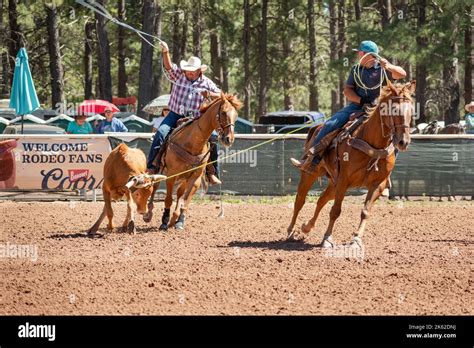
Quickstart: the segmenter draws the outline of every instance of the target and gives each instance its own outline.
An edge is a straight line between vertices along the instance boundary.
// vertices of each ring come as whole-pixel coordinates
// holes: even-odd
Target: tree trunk
[[[180,41],[181,46],[180,50],[182,58],[183,59],[187,59],[187,46],[188,28],[189,12],[185,10],[184,20],[182,24],[182,33]]]
[[[57,8],[54,2],[49,5],[45,5],[47,16],[48,45],[49,53],[49,66],[51,78],[51,104],[53,109],[61,107],[61,104],[64,100],[64,78],[61,55],[59,38],[58,19],[57,21],[58,15]]]
[[[93,99],[93,90],[92,92],[93,86],[93,39],[95,23],[91,21],[87,21],[85,25],[85,35],[84,58],[84,99],[86,100]]]
[[[425,96],[427,74],[426,63],[423,58],[424,51],[427,46],[427,40],[425,36],[422,32],[426,23],[426,12],[427,0],[417,0],[418,21],[417,26],[417,31],[418,31],[416,39],[417,52],[418,52],[416,68],[416,96],[417,108],[419,111],[418,119],[416,123],[423,123],[427,121],[425,116],[425,112],[426,94]]]
[[[178,3],[174,8],[173,21],[172,29],[173,27],[172,42],[172,59],[176,64],[180,64],[179,63],[182,58],[181,47],[181,37],[180,19],[179,4],[179,0]]]
[[[392,17],[391,0],[378,0],[378,4],[381,17],[381,22],[382,30],[384,30],[390,25],[391,17]]]
[[[158,60],[161,64],[157,64],[159,65],[154,69],[155,73],[153,79],[153,89],[152,98],[155,98],[161,95],[161,87],[162,71],[163,67],[162,66],[161,49],[158,54],[161,56]],[[161,38],[162,28],[162,24],[161,20],[162,14],[162,8],[157,3],[157,7],[155,19],[155,31],[157,36]]]
[[[198,57],[202,58],[201,55],[201,35],[202,31],[201,10],[201,0],[193,0],[193,10],[192,14],[193,28],[193,54]]]
[[[152,100],[153,92],[153,47],[143,40],[141,41],[141,57],[140,61],[139,84],[138,109],[138,116],[146,118],[146,113],[142,111],[143,107]],[[154,34],[155,23],[154,23],[156,12],[156,4],[155,0],[144,0],[142,8],[142,30],[149,34]]]
[[[20,48],[24,46],[23,37],[20,26],[18,23],[18,17],[17,4],[18,0],[9,0],[9,4],[8,13],[9,17],[10,37],[9,43],[10,73],[10,81],[12,81],[15,67],[15,59],[18,52]]]
[[[470,5],[465,7],[465,17],[467,22],[465,26],[464,34],[465,58],[464,87],[464,100],[465,104],[471,102],[473,98],[472,91],[474,76],[473,71],[474,57],[474,53],[472,47],[474,32],[472,29],[472,22],[471,18],[474,18],[474,13],[472,13],[472,6]]]
[[[340,107],[345,107],[345,97],[343,92],[345,84],[345,69],[343,69],[344,65],[342,60],[345,56],[346,51],[345,32],[345,0],[338,0],[338,41],[339,45],[338,50],[338,58],[342,65],[339,70],[339,103]]]
[[[221,55],[220,38],[218,34],[214,29],[210,33],[210,42],[211,64],[211,78],[217,85],[222,86],[223,78],[222,59]]]
[[[288,19],[290,8],[288,0],[281,3],[281,26],[279,29],[281,33],[282,60],[283,68],[285,69],[285,73],[283,75],[283,94],[284,110],[289,110],[293,109],[293,100],[291,96],[292,83],[291,76],[292,74],[290,64],[290,60],[292,56],[292,43],[289,36],[289,29],[291,28],[291,24],[289,23]]]
[[[117,41],[118,63],[118,97],[124,98],[128,96],[127,85],[127,81],[128,79],[126,71],[126,47],[124,42],[126,35],[126,29],[121,26],[117,26]],[[118,14],[118,20],[124,23],[126,16],[126,9],[125,0],[117,0]]]
[[[308,0],[307,16],[308,26],[309,57],[310,58],[309,65],[309,76],[310,80],[309,89],[309,111],[318,111],[319,107],[318,95],[317,80],[317,56],[316,37],[314,11],[314,0]]]
[[[445,125],[460,122],[459,112],[460,96],[460,87],[458,63],[452,59],[446,60],[446,62],[443,72],[444,81],[447,84],[448,106],[445,113]],[[458,44],[457,39],[459,31],[459,14],[456,13],[452,20],[452,31],[450,36],[449,45],[451,52],[450,56],[454,58],[458,56]]]
[[[259,92],[257,113],[257,117],[261,117],[263,115],[267,112],[267,24],[268,4],[268,0],[262,0],[261,21],[261,27],[259,39],[259,52],[258,56],[259,60]]]
[[[229,74],[228,59],[229,59],[226,47],[226,45],[220,45],[221,51],[221,58],[222,78],[222,84],[221,86],[222,90],[226,92],[229,91]]]
[[[354,7],[355,17],[356,21],[362,20],[361,19],[361,9],[360,0],[354,0]]]
[[[336,25],[336,9],[334,0],[329,0],[329,20],[330,42],[330,63],[334,64],[337,59],[337,48]],[[339,91],[338,86],[332,86],[331,93],[331,114],[334,114],[339,108]]]
[[[244,118],[248,120],[250,117],[251,110],[250,109],[250,100],[251,96],[250,89],[250,60],[249,56],[250,46],[250,7],[249,0],[244,0],[244,24],[243,35],[244,67],[244,97],[243,114]]]
[[[111,70],[110,45],[106,28],[106,22],[104,17],[96,13],[97,27],[97,33],[98,45],[97,49],[98,57],[99,79],[100,93],[100,98],[108,101],[112,102],[112,85]],[[96,0],[103,6],[105,6],[105,0]]]
[[[0,96],[2,98],[7,98],[10,93],[9,75],[10,71],[9,63],[8,58],[8,52],[0,52],[0,63],[2,68]],[[4,23],[3,18],[5,5],[4,0],[0,0],[0,27],[4,29]],[[6,35],[7,31],[5,30],[4,34],[2,35],[1,39],[5,42],[7,39]]]

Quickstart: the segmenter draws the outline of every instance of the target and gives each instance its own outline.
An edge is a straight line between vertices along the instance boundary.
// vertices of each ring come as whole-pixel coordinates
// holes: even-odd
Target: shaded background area
[[[392,175],[393,193],[398,196],[423,196],[474,195],[474,152],[472,151],[474,143],[474,136],[466,136],[455,138],[414,136],[408,151],[399,154],[394,171]],[[257,148],[254,153],[242,153],[224,160],[221,166],[223,183],[222,188],[225,193],[240,195],[279,195],[296,194],[299,177],[299,171],[292,166],[289,161],[290,157],[300,158],[302,151],[304,138],[300,136],[277,140]],[[220,149],[221,158],[260,143],[270,137],[259,137],[238,135],[235,143],[232,148],[226,150]],[[141,138],[125,143],[132,147],[137,147],[148,153],[151,144],[150,140]],[[325,177],[320,184],[316,182],[313,187],[313,193],[321,192],[327,184]],[[115,138],[110,139],[113,148],[123,141]],[[219,193],[218,187],[210,187],[209,193]],[[363,190],[352,190],[351,194],[361,194],[367,192]]]

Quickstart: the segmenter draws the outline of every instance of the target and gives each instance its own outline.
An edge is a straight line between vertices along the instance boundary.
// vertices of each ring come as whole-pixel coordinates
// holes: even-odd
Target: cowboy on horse
[[[181,60],[180,67],[171,62],[168,45],[165,42],[161,41],[163,60],[164,66],[173,84],[169,105],[170,111],[160,125],[154,137],[147,161],[147,168],[149,172],[155,173],[159,171],[159,164],[156,163],[156,158],[167,137],[176,126],[179,120],[190,116],[196,118],[201,116],[200,108],[203,103],[205,98],[216,97],[220,96],[221,90],[208,78],[203,74],[208,66],[201,64],[201,60],[197,57],[190,57],[188,61]],[[217,158],[218,158],[218,150],[216,140],[218,134],[214,132],[211,137],[211,141],[215,144],[211,145],[210,161],[213,161],[213,170],[207,173],[209,184],[220,184],[221,182],[218,177],[219,173]]]
[[[388,60],[383,58],[376,60],[379,50],[375,42],[371,41],[362,41],[357,49],[353,49],[357,54],[360,61],[360,66],[356,65],[352,67],[344,89],[344,94],[350,102],[349,104],[334,114],[331,118],[326,121],[316,137],[312,145],[313,150],[325,136],[334,131],[343,127],[349,121],[351,114],[364,112],[366,108],[374,106],[376,100],[379,96],[380,88],[372,88],[381,82],[385,85],[388,83],[382,74],[385,68],[388,79],[393,80],[402,79],[406,77],[406,72],[402,67],[391,64]],[[314,172],[321,160],[324,152],[324,148],[311,156],[305,155],[301,161],[291,158],[292,164],[303,171],[310,173]]]

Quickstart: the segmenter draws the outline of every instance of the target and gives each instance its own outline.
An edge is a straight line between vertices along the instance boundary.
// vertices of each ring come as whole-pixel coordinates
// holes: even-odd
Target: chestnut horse
[[[361,219],[358,229],[353,235],[350,246],[362,247],[362,238],[371,209],[374,203],[388,184],[390,175],[395,165],[394,147],[404,152],[411,141],[409,132],[412,115],[412,100],[411,96],[414,92],[416,83],[413,81],[404,85],[390,83],[382,89],[378,104],[369,112],[367,121],[357,128],[349,139],[338,143],[336,147],[327,150],[320,164],[312,174],[302,171],[295,202],[293,216],[287,231],[289,240],[294,236],[294,227],[298,214],[303,206],[308,192],[316,179],[324,175],[329,176],[329,184],[318,200],[313,217],[306,223],[302,225],[302,231],[307,234],[313,229],[321,209],[331,200],[335,200],[330,212],[330,221],[322,241],[321,246],[325,248],[334,246],[332,235],[334,224],[341,212],[342,202],[348,188],[364,187],[368,189],[364,207],[361,213]],[[312,139],[316,134],[308,137],[306,149],[312,144]],[[361,151],[358,145],[365,144],[366,151]]]
[[[203,105],[200,110],[202,115],[198,118],[184,124],[174,130],[165,144],[166,148],[165,152],[162,156],[161,163],[162,172],[167,175],[165,205],[160,230],[166,230],[173,226],[178,229],[184,229],[185,216],[192,198],[200,186],[209,156],[210,150],[208,142],[212,132],[216,129],[219,133],[219,140],[225,147],[230,147],[234,141],[234,126],[241,106],[241,102],[233,95],[221,93],[220,97],[214,97],[209,104]],[[160,184],[155,187],[148,203],[149,213],[143,217],[146,222],[151,221],[154,195]],[[173,201],[172,193],[176,183],[177,187],[177,200],[175,209],[170,222],[170,211]]]

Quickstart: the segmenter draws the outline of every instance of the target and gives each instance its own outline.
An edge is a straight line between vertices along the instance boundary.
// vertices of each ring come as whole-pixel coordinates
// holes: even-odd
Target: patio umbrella
[[[20,48],[15,61],[14,75],[10,99],[10,108],[15,109],[16,114],[22,116],[22,127],[21,132],[23,135],[23,116],[35,110],[40,106],[32,78],[28,62],[28,56],[25,48]]]
[[[108,107],[112,109],[112,112],[116,112],[120,111],[118,107],[115,105],[107,101],[103,100],[85,100],[79,105],[77,110],[77,114],[86,115],[86,116],[104,113],[105,109]]]
[[[163,107],[168,106],[170,95],[163,95],[156,98],[146,105],[142,110],[150,114],[160,114]]]

